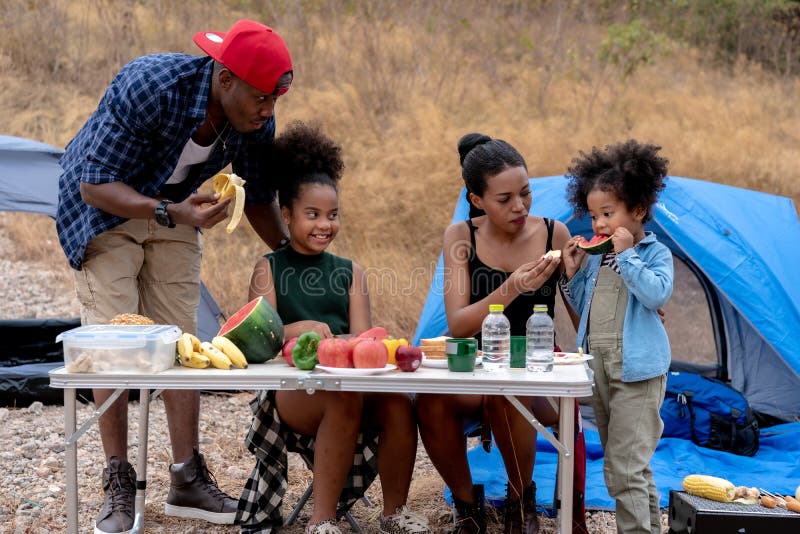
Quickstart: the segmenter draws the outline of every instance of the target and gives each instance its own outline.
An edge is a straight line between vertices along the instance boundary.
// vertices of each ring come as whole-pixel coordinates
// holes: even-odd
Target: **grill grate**
[[[778,507],[770,509],[757,504],[751,505],[736,503],[724,503],[686,493],[682,497],[693,506],[698,511],[732,512],[735,513],[745,513],[768,514],[780,516],[785,516],[800,517],[800,514]]]

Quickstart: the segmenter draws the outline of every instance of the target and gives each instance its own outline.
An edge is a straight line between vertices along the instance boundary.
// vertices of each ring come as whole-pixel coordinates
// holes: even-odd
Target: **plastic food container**
[[[176,343],[183,332],[175,325],[86,325],[62,333],[57,336],[56,342],[62,341],[66,371],[72,373],[113,372],[156,372],[168,369],[174,365],[176,350]]]

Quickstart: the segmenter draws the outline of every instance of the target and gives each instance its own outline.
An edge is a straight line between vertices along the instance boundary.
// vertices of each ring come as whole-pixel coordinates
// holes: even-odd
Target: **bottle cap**
[[[546,304],[536,304],[538,305],[534,305],[533,310],[535,312],[545,312],[545,314],[548,310],[548,308]]]
[[[503,312],[504,310],[504,305],[500,304],[490,304],[489,307],[489,311],[492,312]]]

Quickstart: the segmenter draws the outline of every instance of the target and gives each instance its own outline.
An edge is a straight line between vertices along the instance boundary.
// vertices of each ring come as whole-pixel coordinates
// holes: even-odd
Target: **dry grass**
[[[5,37],[0,46],[0,131],[64,146],[90,113],[111,77],[125,61],[144,53],[169,50],[199,53],[190,40],[194,31],[227,28],[236,18],[251,17],[273,25],[286,38],[296,65],[295,85],[278,106],[279,129],[293,119],[317,120],[345,149],[347,168],[342,186],[343,230],[331,250],[353,258],[370,270],[374,322],[399,335],[412,335],[461,183],[455,143],[462,134],[476,130],[508,140],[522,151],[532,176],[562,174],[577,151],[631,137],[660,143],[672,163],[670,173],[743,186],[800,199],[796,170],[800,165],[800,81],[778,79],[743,61],[731,74],[705,67],[698,53],[671,43],[672,52],[623,81],[616,68],[597,61],[596,51],[605,31],[592,17],[592,9],[560,2],[514,3],[446,2],[225,2],[223,10],[200,2],[89,0],[83,2],[10,0],[3,3],[1,28]],[[220,227],[205,233],[204,278],[227,313],[243,305],[252,265],[266,249],[246,224],[229,237]],[[14,215],[0,220],[16,246],[9,254],[23,258],[60,258],[52,224]]]

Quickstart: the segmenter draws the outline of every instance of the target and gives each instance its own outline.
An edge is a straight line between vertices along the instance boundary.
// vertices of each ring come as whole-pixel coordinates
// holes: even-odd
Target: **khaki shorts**
[[[136,313],[148,316],[158,324],[175,324],[185,332],[195,333],[200,295],[200,280],[202,241],[200,232],[193,226],[181,225],[171,228],[158,225],[153,219],[132,219],[95,237],[88,243],[81,271],[73,271],[77,296],[81,306],[81,324],[106,324],[118,313]]]

